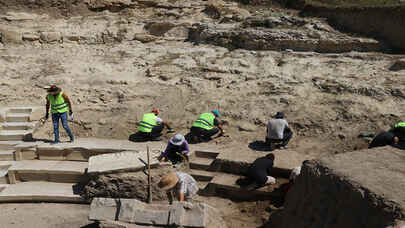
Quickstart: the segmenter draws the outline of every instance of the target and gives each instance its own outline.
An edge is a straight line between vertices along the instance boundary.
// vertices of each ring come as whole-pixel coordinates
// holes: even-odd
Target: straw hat
[[[177,134],[169,140],[171,144],[178,146],[182,145],[184,143],[185,139],[185,137],[184,136],[180,134]]]
[[[176,174],[174,173],[169,173],[169,174],[163,177],[158,184],[159,188],[161,188],[163,190],[169,190],[176,186],[179,180]]]

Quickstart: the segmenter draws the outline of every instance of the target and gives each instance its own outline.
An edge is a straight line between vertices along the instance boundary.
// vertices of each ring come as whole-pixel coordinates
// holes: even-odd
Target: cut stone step
[[[214,195],[235,200],[257,200],[268,199],[274,197],[279,197],[280,192],[273,192],[273,186],[267,186],[254,190],[248,190],[237,185],[236,181],[241,178],[241,176],[223,173],[220,173],[214,177],[209,184],[206,190],[206,194]]]
[[[59,161],[26,160],[25,160],[21,161],[16,161],[14,165],[9,168],[8,173],[9,183],[14,184],[18,182],[41,181],[55,182],[64,183],[77,183],[85,179],[87,175],[85,175],[86,170],[88,167],[88,163],[86,162]]]
[[[0,150],[0,161],[11,161],[15,160],[14,154],[15,152],[15,150]]]
[[[0,184],[8,184],[8,177],[7,179],[8,169],[6,168],[0,168]]]
[[[8,178],[7,173],[8,175],[8,170],[14,163],[15,165],[15,161],[0,161],[0,184],[8,184]]]
[[[24,142],[22,141],[0,141],[0,150],[10,150],[16,148],[14,147],[20,144]]]
[[[1,131],[0,132],[0,141],[19,140],[28,140],[32,139],[32,130],[3,130]]]
[[[32,112],[35,108],[36,107],[10,107],[7,112],[8,113],[10,114],[13,113],[31,114]]]
[[[8,113],[6,117],[6,122],[29,122],[30,120],[30,114],[20,113]]]
[[[198,185],[200,192],[203,192],[209,184],[211,182],[207,181],[198,181]]]
[[[211,165],[214,160],[209,158],[195,157],[194,156],[190,158],[190,168],[192,169],[203,170],[207,170],[209,169]]]
[[[217,152],[201,151],[195,151],[195,156],[198,157],[209,158],[214,159],[220,154]]]
[[[38,122],[7,122],[0,125],[3,130],[26,130],[34,128]]]
[[[200,181],[211,181],[213,179],[216,174],[215,172],[211,172],[202,170],[198,170],[192,169],[190,170],[190,174],[195,180]]]
[[[78,190],[75,184],[58,183],[42,182],[23,182],[21,183],[4,186],[4,189],[0,193],[0,202],[44,202],[67,203],[88,203],[78,195]]]

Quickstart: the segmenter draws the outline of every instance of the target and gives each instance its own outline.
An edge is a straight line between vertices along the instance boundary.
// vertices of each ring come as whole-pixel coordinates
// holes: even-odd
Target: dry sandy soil
[[[296,45],[279,51],[262,50],[228,49],[220,45],[188,42],[188,32],[195,22],[229,27],[238,26],[247,18],[272,18],[269,23],[275,23],[281,35],[285,28],[293,38],[298,40],[302,37],[347,39],[345,34],[341,34],[320,20],[299,18],[294,12],[275,8],[257,8],[243,7],[234,2],[211,1],[177,1],[149,0],[134,2],[123,0],[83,1],[79,0],[53,1],[0,0],[0,105],[45,105],[45,92],[43,88],[53,84],[59,85],[71,98],[76,119],[71,125],[76,136],[126,139],[136,131],[135,122],[154,107],[161,109],[162,116],[177,131],[185,134],[198,115],[216,107],[230,123],[226,128],[228,137],[211,142],[224,147],[244,148],[250,143],[264,138],[266,123],[275,112],[284,111],[295,133],[290,149],[314,158],[327,154],[345,152],[366,147],[367,140],[356,138],[360,132],[377,132],[400,120],[405,120],[405,71],[392,70],[391,66],[404,56],[373,52],[325,53],[293,51]],[[12,205],[0,205],[3,213],[0,222],[5,227],[23,227],[20,223],[31,224],[38,223],[38,227],[79,227],[86,224],[87,207],[75,205],[34,204]],[[240,227],[252,227],[252,223],[258,226],[262,223],[259,213],[238,213],[241,207],[253,208],[257,203],[236,204],[223,200],[213,199],[219,206],[224,208],[225,217],[234,218]],[[34,136],[38,138],[52,138],[52,129],[49,120]],[[261,28],[253,28],[247,30],[260,33]],[[70,225],[62,225],[62,221],[68,221]],[[240,148],[235,153],[244,153]]]

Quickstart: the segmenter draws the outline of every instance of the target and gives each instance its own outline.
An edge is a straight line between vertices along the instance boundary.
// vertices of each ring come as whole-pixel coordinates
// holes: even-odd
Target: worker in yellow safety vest
[[[224,131],[222,127],[222,122],[218,118],[221,116],[218,110],[215,109],[210,112],[204,113],[202,113],[199,117],[194,123],[190,129],[190,131],[191,139],[192,143],[198,143],[203,141],[207,141],[211,140],[213,136],[220,132],[219,136],[220,135],[224,135]]]
[[[162,119],[158,117],[159,113],[159,109],[154,108],[151,113],[147,113],[143,115],[142,119],[138,124],[138,130],[144,139],[159,140],[159,138],[162,134],[162,132],[165,126],[167,128],[167,132],[170,133],[174,131],[170,128],[170,127],[167,122],[163,121]]]
[[[71,118],[73,114],[71,102],[67,95],[59,88],[55,85],[53,85],[47,90],[48,94],[46,97],[46,112],[45,119],[47,120],[49,117],[49,109],[51,109],[52,119],[54,131],[54,139],[53,143],[60,143],[59,136],[59,120],[61,120],[63,128],[65,129],[68,134],[70,138],[70,142],[74,142],[74,137],[68,125],[68,112]]]

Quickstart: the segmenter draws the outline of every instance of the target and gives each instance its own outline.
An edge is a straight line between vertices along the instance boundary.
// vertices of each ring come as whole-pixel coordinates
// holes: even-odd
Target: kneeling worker
[[[224,131],[222,127],[222,122],[218,119],[220,116],[220,114],[218,110],[213,110],[209,113],[205,113],[201,114],[197,120],[195,121],[190,130],[193,142],[196,143],[203,141],[208,141],[212,139],[210,138],[219,132],[220,132],[220,135],[223,135]]]
[[[173,165],[174,165],[181,162],[185,159],[188,160],[188,154],[190,150],[189,145],[184,136],[180,134],[176,134],[175,136],[170,139],[168,144],[165,150],[160,157],[159,161],[167,161],[167,160],[171,161]]]
[[[275,156],[271,153],[263,157],[259,158],[255,160],[249,168],[248,173],[248,178],[253,181],[254,181],[254,186],[252,187],[257,188],[262,187],[266,185],[274,184],[276,183],[276,179],[274,177],[270,176],[272,168],[273,168]]]
[[[174,173],[170,173],[162,178],[158,184],[159,188],[163,190],[167,191],[167,194],[170,204],[172,203],[174,198],[173,195],[180,201],[191,201],[192,199],[197,193],[199,189],[196,181],[193,177],[188,174],[181,172],[176,172]]]
[[[147,113],[143,115],[141,122],[139,122],[138,127],[138,131],[142,133],[145,139],[158,140],[161,135],[164,128],[165,127],[167,127],[169,133],[173,131],[166,122],[165,122],[160,118],[158,117],[159,111],[158,109],[154,109],[151,113]]]

